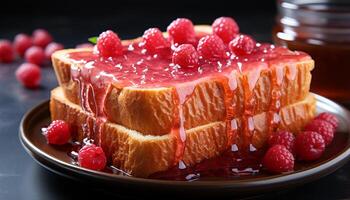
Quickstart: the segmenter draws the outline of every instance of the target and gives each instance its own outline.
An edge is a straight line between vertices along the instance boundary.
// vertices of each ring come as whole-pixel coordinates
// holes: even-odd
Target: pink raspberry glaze
[[[310,58],[306,53],[295,51],[291,51],[283,47],[275,47],[272,45],[262,51],[257,50],[249,55],[241,56],[236,56],[232,55],[226,59],[218,59],[211,61],[200,59],[198,68],[190,68],[181,67],[172,63],[172,50],[168,47],[161,52],[153,55],[145,53],[145,50],[140,46],[138,42],[123,45],[123,56],[115,57],[106,59],[95,54],[90,50],[69,53],[67,57],[72,60],[78,67],[73,69],[72,75],[75,76],[74,69],[78,69],[89,79],[97,79],[91,77],[97,77],[101,81],[105,83],[111,82],[118,83],[124,86],[145,87],[161,87],[172,86],[177,83],[190,82],[202,78],[218,75],[226,76],[235,70],[239,73],[254,69],[267,68],[276,64],[290,62],[293,66],[293,62],[305,60]]]

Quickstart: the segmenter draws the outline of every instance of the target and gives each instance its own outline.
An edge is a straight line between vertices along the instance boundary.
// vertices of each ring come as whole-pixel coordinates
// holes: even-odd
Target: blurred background
[[[211,24],[214,19],[221,16],[232,16],[237,20],[243,32],[249,33],[257,37],[258,40],[270,40],[270,33],[272,29],[274,16],[276,12],[275,5],[275,1],[271,0],[239,1],[225,1],[221,0],[209,1],[188,0],[140,1],[133,0],[129,1],[98,1],[68,0],[52,1],[33,0],[24,2],[12,1],[4,1],[1,3],[0,22],[0,37],[11,38],[20,30],[29,33],[36,28],[44,28],[50,31],[56,40],[68,46],[74,46],[78,43],[86,42],[88,37],[96,35],[107,29],[111,29],[117,32],[123,38],[131,38],[142,35],[143,31],[150,27],[156,26],[164,30],[171,21],[178,17],[186,17],[192,19],[195,24]]]

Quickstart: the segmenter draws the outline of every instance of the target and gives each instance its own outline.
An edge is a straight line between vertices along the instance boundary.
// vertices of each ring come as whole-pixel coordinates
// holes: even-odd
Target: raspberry
[[[300,160],[311,161],[320,158],[323,153],[325,149],[325,142],[322,136],[316,132],[310,131],[306,131],[302,132],[297,135],[295,144],[297,156]]]
[[[28,63],[23,63],[23,64],[19,66],[15,73],[17,80],[24,86],[28,88],[34,88],[38,87],[40,82],[41,76],[41,71],[40,67],[34,64]]]
[[[239,56],[249,54],[254,50],[255,46],[256,43],[254,39],[253,40],[250,36],[244,35],[240,35],[236,37],[229,43],[229,48],[231,51],[233,53]]]
[[[43,129],[43,133],[45,136],[49,144],[62,145],[68,143],[69,140],[71,136],[69,124],[66,122],[62,120],[54,120],[56,121],[52,121],[50,125],[45,129]]]
[[[220,17],[215,20],[212,25],[213,33],[221,38],[224,42],[225,43],[229,43],[239,32],[239,28],[235,20],[229,17]]]
[[[199,41],[197,48],[197,50],[200,56],[205,59],[220,58],[225,58],[226,56],[225,46],[223,42],[218,36],[214,35],[209,35],[202,37]]]
[[[196,42],[196,37],[194,27],[192,23],[189,19],[183,18],[179,18],[175,20],[167,27],[167,28],[170,38],[172,38],[174,44],[186,44],[184,43],[191,44],[195,44]]]
[[[61,50],[65,47],[63,45],[58,43],[53,42],[51,43],[50,44],[46,46],[45,51],[45,55],[47,59],[51,59],[52,54],[56,51]]]
[[[263,159],[263,164],[265,168],[269,171],[275,173],[281,173],[286,172],[293,171],[294,167],[294,158],[291,152],[289,152],[287,148],[281,145],[274,145],[267,151]]]
[[[12,45],[10,41],[6,40],[0,40],[0,62],[8,63],[13,61],[14,59],[14,53]]]
[[[75,49],[76,48],[92,48],[95,46],[93,44],[89,43],[84,43],[76,45]]]
[[[270,135],[268,142],[268,143],[270,147],[276,145],[280,145],[285,146],[293,155],[295,152],[295,137],[293,133],[286,131],[279,131]]]
[[[114,57],[119,56],[123,54],[123,47],[120,39],[117,34],[110,30],[107,30],[99,35],[97,42],[97,46],[98,54],[102,56],[103,57]]]
[[[175,50],[172,57],[172,62],[181,66],[182,67],[187,67],[191,68],[199,66],[198,65],[199,57],[197,52],[193,45],[189,44],[183,44],[179,46],[175,49]]]
[[[106,157],[104,152],[102,148],[97,146],[93,144],[87,144],[79,150],[78,157],[78,161],[80,166],[86,168],[94,170],[101,170],[105,168],[106,164]]]
[[[18,55],[23,56],[24,56],[25,51],[32,46],[33,42],[31,37],[23,33],[17,34],[14,40],[14,48]]]
[[[42,29],[36,29],[33,33],[33,43],[36,47],[37,46],[44,48],[53,40],[51,35],[46,30]]]
[[[326,147],[327,146],[332,142],[334,135],[334,128],[331,124],[326,121],[317,119],[315,119],[310,122],[310,123],[306,125],[305,130],[306,131],[313,131],[319,133],[323,138],[325,142]]]
[[[143,39],[143,43],[148,52],[153,53],[157,53],[157,50],[162,49],[166,47],[169,47],[168,41],[163,37],[163,33],[157,28],[150,28],[144,32]]]
[[[31,47],[25,52],[25,58],[27,62],[35,64],[40,65],[45,61],[45,54],[44,50],[41,47],[35,46]]]
[[[330,113],[325,113],[325,112],[320,114],[314,119],[323,120],[329,122],[334,128],[335,130],[338,126],[339,122],[338,118],[334,115]]]

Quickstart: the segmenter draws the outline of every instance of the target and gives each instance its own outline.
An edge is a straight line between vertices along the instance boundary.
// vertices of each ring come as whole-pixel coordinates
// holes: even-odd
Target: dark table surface
[[[85,185],[69,179],[61,177],[48,171],[37,164],[23,149],[18,138],[18,129],[21,118],[26,111],[42,101],[48,99],[50,90],[58,85],[50,63],[42,68],[43,72],[41,88],[34,90],[28,90],[21,87],[15,79],[14,72],[22,60],[19,60],[11,64],[0,64],[0,199],[24,199],[28,200],[47,199],[68,199],[88,197],[103,199],[112,198],[111,194],[100,189],[94,189],[94,185]],[[38,27],[47,28],[54,36],[57,41],[62,43],[67,47],[73,47],[79,43],[85,42],[88,37],[93,36],[106,29],[110,28],[118,31],[122,38],[131,38],[141,34],[147,27],[159,25],[164,31],[166,25],[175,17],[160,17],[155,14],[150,14],[146,18],[134,17],[123,18],[119,17],[87,17],[83,19],[76,17],[35,17],[27,18],[26,16],[14,17],[4,20],[0,20],[0,38],[7,38],[12,39],[17,32],[29,32]],[[350,199],[350,162],[333,174],[312,183],[282,193],[270,194],[267,198],[286,199]],[[273,14],[264,12],[255,12],[253,16],[248,14],[242,14],[235,16],[243,31],[251,34],[260,41],[270,41],[271,30],[273,23]],[[200,15],[184,14],[198,23],[209,23],[215,18],[214,16],[198,17]],[[118,199],[133,199],[133,197],[114,194]]]

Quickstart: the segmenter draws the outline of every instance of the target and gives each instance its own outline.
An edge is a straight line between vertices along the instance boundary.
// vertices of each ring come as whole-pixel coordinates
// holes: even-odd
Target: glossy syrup
[[[260,71],[269,67],[276,61],[292,60],[296,62],[305,59],[309,59],[309,56],[303,53],[290,51],[288,49],[280,47],[276,48],[273,46],[265,44],[259,44],[255,52],[249,55],[240,57],[234,56],[227,52],[229,59],[205,60],[200,60],[200,67],[196,68],[183,68],[171,62],[171,49],[163,49],[160,53],[152,55],[147,54],[137,42],[124,45],[124,55],[119,57],[111,58],[102,58],[90,51],[76,52],[69,53],[67,57],[75,63],[71,70],[72,79],[78,83],[80,90],[80,103],[83,109],[89,114],[84,125],[84,136],[91,140],[98,145],[101,145],[100,137],[102,125],[107,120],[104,110],[104,101],[109,87],[111,83],[125,87],[139,87],[143,88],[152,87],[169,87],[173,88],[173,100],[174,104],[173,119],[173,126],[171,132],[176,142],[176,149],[174,157],[174,166],[181,169],[187,169],[186,164],[182,161],[186,146],[185,121],[183,111],[183,105],[192,94],[195,89],[197,80],[202,79],[219,78],[224,89],[224,99],[226,110],[226,123],[227,145],[230,153],[225,153],[227,159],[232,158],[230,164],[237,165],[238,172],[240,172],[242,163],[239,161],[235,162],[234,159],[243,160],[241,152],[237,150],[239,146],[248,147],[252,153],[258,150],[250,143],[254,132],[254,126],[253,115],[256,104],[253,91],[260,75]],[[237,74],[245,74],[242,79],[242,83],[244,91],[244,110],[242,123],[243,137],[237,137],[238,124],[234,117],[237,105],[234,104],[233,97],[237,87]],[[278,104],[279,95],[276,95],[272,100],[273,105]],[[276,106],[271,106],[273,114],[278,113]],[[273,87],[272,92],[279,93],[278,87]],[[242,141],[237,141],[238,138],[242,138]],[[275,78],[277,83],[280,78]],[[258,168],[251,171],[257,172]],[[92,120],[96,117],[96,121]]]

